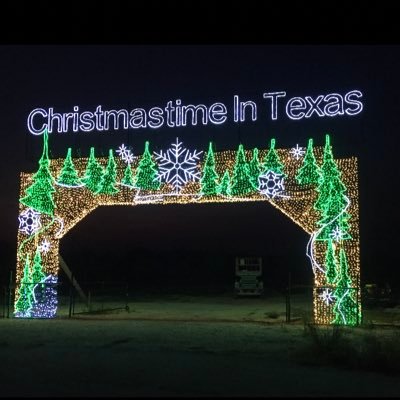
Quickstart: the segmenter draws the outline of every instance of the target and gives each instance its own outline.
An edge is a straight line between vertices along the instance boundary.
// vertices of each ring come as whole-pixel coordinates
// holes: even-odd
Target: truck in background
[[[260,296],[263,292],[262,269],[262,257],[236,257],[235,266],[235,294],[238,296]]]

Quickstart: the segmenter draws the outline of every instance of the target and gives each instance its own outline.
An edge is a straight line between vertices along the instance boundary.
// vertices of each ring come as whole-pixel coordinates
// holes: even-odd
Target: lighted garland
[[[59,240],[83,218],[100,205],[174,204],[220,202],[266,201],[283,212],[310,235],[307,252],[311,260],[314,273],[314,317],[316,323],[354,324],[360,320],[359,267],[358,199],[357,158],[333,160],[328,137],[324,148],[311,146],[312,154],[300,161],[301,149],[276,149],[273,139],[269,149],[245,150],[241,144],[237,151],[214,152],[211,145],[203,160],[198,155],[202,152],[186,150],[177,139],[170,150],[152,155],[147,141],[143,155],[134,157],[124,149],[120,149],[121,157],[114,158],[111,150],[108,158],[95,156],[93,147],[90,151],[89,158],[76,158],[69,160],[70,149],[65,159],[48,159],[47,135],[44,135],[44,148],[37,174],[21,173],[20,228],[18,232],[17,276],[15,315],[19,317],[51,317],[55,315],[57,306],[56,281],[59,269],[58,258]],[[71,171],[71,164],[84,186],[53,185],[53,176],[62,177],[64,171]],[[266,173],[273,173],[276,179],[282,174],[285,183],[270,190],[276,195],[269,195],[259,186]],[[45,289],[36,282],[33,290],[29,290],[35,255],[38,272],[38,248],[42,270],[41,275]],[[302,169],[312,176],[312,170],[321,169],[321,177],[316,185],[311,183],[299,178]],[[182,155],[175,170],[169,166],[178,154]],[[26,198],[34,195],[36,199],[27,209]],[[337,187],[345,190],[335,191],[329,187]],[[38,225],[31,217],[36,215]],[[331,204],[335,198],[339,205]],[[283,185],[284,191],[276,192]],[[255,185],[257,173],[259,184]],[[310,141],[307,151],[310,155]],[[52,210],[53,214],[43,212]],[[352,224],[348,224],[351,215]]]

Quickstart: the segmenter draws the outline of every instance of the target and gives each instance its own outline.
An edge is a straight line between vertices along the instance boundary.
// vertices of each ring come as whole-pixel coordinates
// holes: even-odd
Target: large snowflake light
[[[296,144],[296,147],[292,148],[290,152],[296,159],[297,160],[305,154],[305,148],[301,147],[300,148],[298,144]]]
[[[36,232],[40,230],[41,226],[40,217],[41,213],[35,211],[31,208],[28,208],[28,209],[22,212],[18,218],[19,220],[19,230],[29,235],[31,235]]]
[[[268,198],[273,198],[276,196],[281,194],[284,190],[284,175],[269,170],[266,174],[261,175],[259,178],[259,189],[261,193],[267,195]]]
[[[323,290],[323,292],[318,296],[327,304],[325,305],[330,305],[334,300],[335,297],[330,289],[327,288]]]
[[[45,253],[47,253],[50,249],[50,242],[46,239],[44,239],[38,247],[40,252]]]
[[[344,237],[344,235],[343,231],[340,230],[338,226],[337,225],[330,235],[332,238],[334,240],[338,242]]]
[[[117,149],[116,151],[123,161],[124,161],[129,164],[131,164],[133,161],[133,155],[130,149],[129,149],[123,144],[119,147],[118,151]]]
[[[192,153],[188,150],[184,148],[178,138],[176,138],[176,143],[172,143],[172,147],[165,152],[161,150],[159,153],[154,152],[158,165],[159,171],[157,176],[162,181],[172,184],[176,193],[179,193],[185,184],[190,181],[199,181],[201,177],[200,173],[197,169],[197,164],[201,153],[196,150]]]

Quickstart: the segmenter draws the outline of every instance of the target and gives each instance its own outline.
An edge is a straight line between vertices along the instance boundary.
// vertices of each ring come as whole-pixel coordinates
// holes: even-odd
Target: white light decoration
[[[59,230],[56,232],[55,236],[56,238],[60,238],[62,235],[64,228],[64,220],[61,218],[56,216],[55,219],[56,220],[59,222],[60,226]]]
[[[318,296],[322,299],[321,300],[325,302],[325,304],[329,306],[331,304],[332,304],[335,298],[331,289],[327,288],[325,288],[321,294]]]
[[[178,138],[176,138],[176,143],[172,143],[172,149],[168,149],[166,152],[160,151],[159,153],[154,152],[156,161],[157,160],[159,169],[158,178],[163,181],[173,185],[176,194],[180,192],[183,186],[190,181],[196,182],[200,180],[201,176],[198,166],[199,156],[203,151],[198,152],[196,149],[193,153],[184,148]]]
[[[41,213],[37,212],[30,208],[28,208],[28,209],[21,213],[19,217],[18,216],[19,222],[19,230],[29,235],[31,235],[39,231],[41,227],[41,224],[40,219]]]
[[[330,235],[334,241],[338,242],[343,239],[344,233],[338,228],[340,227],[336,226],[332,233]]]
[[[116,151],[123,161],[127,163],[127,164],[131,164],[132,163],[134,158],[132,153],[130,149],[128,149],[123,143]]]
[[[45,253],[47,253],[50,249],[50,242],[46,239],[44,239],[38,247],[40,252]]]
[[[305,148],[301,147],[300,148],[298,144],[296,144],[296,147],[292,148],[290,152],[296,159],[297,160],[305,154]]]
[[[284,175],[276,173],[268,170],[266,174],[260,175],[259,180],[259,187],[260,193],[265,194],[269,198],[273,198],[277,196],[282,196],[282,192],[284,191]]]

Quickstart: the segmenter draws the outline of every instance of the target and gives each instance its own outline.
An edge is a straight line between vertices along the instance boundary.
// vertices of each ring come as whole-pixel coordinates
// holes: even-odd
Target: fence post
[[[125,304],[125,309],[128,313],[129,311],[129,307],[128,303],[129,297],[128,286],[128,282],[126,285],[126,289]]]
[[[72,303],[73,299],[72,301],[73,293],[73,274],[71,277],[70,289],[69,304],[69,318],[71,318],[72,314]]]
[[[288,324],[291,320],[291,280],[291,275],[289,271],[288,276],[288,284],[286,294],[286,322],[288,322]]]

